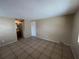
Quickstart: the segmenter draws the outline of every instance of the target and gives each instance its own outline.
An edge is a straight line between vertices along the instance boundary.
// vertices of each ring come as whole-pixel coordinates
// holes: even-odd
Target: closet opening
[[[15,20],[16,26],[16,28],[17,40],[19,40],[23,38],[24,38],[23,32],[24,30],[24,19],[17,19]]]

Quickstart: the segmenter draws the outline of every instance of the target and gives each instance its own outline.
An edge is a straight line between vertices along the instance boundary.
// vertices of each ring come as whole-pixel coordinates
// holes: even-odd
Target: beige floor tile
[[[47,56],[51,56],[51,54],[52,50],[45,49],[43,52],[43,54],[45,54]]]
[[[45,48],[41,47],[40,49],[38,46],[37,50],[41,52],[43,52]]]
[[[43,54],[41,55],[40,55],[39,59],[49,59],[51,58]]]
[[[5,57],[9,55],[12,55],[13,54],[12,51],[8,51],[6,52],[1,54],[0,53],[1,57]]]
[[[29,56],[25,59],[35,59],[31,56]]]
[[[1,58],[6,59],[74,59],[71,51],[70,47],[65,45],[62,43],[63,44],[56,43],[41,39],[35,37],[31,37],[27,39],[22,39],[14,43],[8,45],[0,48],[0,59],[3,59]]]
[[[59,55],[55,55],[55,56],[52,55],[51,59],[62,59]]]
[[[22,49],[17,49],[12,52],[17,56],[23,53],[25,51]]]
[[[33,52],[32,52],[31,56],[36,59],[38,59],[39,55],[40,57],[40,52],[39,51],[35,51]]]
[[[29,49],[25,49],[26,52],[30,54],[35,50],[31,48],[27,48]]]
[[[26,59],[28,55],[26,52],[22,52],[19,56],[18,54],[18,59]]]
[[[11,54],[5,57],[2,58],[4,59],[17,59],[17,57],[15,55]]]

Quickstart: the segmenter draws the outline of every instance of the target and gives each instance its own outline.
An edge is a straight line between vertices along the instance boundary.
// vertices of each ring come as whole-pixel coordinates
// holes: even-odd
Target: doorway
[[[16,25],[16,29],[17,39],[19,40],[25,37],[23,36],[24,26],[24,19],[16,19],[15,21]]]
[[[36,23],[37,22],[33,21],[31,23],[31,34],[32,36],[36,36]]]

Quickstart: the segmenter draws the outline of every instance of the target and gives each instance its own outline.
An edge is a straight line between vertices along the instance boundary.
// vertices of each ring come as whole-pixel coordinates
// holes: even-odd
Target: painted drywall
[[[27,38],[31,36],[31,22],[27,20],[24,20],[24,38]]]
[[[78,41],[79,37],[78,39],[79,35],[79,12],[77,12],[74,19],[73,27],[72,40],[72,46],[71,44],[72,51],[74,55],[75,59],[79,59],[79,42]]]
[[[0,46],[3,46],[17,41],[16,29],[15,18],[5,17],[0,17]],[[24,38],[27,38],[31,36],[31,22],[27,21],[29,20],[24,20],[24,28],[23,35],[24,33]]]
[[[71,41],[72,31],[72,22],[73,16],[71,15],[66,15],[66,16],[52,17],[47,19],[37,20],[36,21],[37,37],[48,40],[56,42],[62,42],[66,44],[70,45]]]
[[[36,23],[37,22],[33,21],[31,23],[31,34],[32,36],[36,36]]]
[[[4,17],[0,17],[0,46],[2,46],[6,45],[10,43],[16,42],[17,41],[16,32],[16,27],[14,18]]]

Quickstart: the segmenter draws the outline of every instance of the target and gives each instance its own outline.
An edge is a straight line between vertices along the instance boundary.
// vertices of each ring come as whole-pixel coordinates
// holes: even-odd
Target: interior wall
[[[24,38],[27,38],[31,36],[31,22],[27,20],[24,20]]]
[[[4,17],[0,17],[0,46],[6,45],[7,44],[12,43],[17,41],[16,32],[16,27],[14,18]]]
[[[79,35],[79,12],[78,12],[75,17],[74,20],[73,27],[72,40],[72,46],[71,46],[75,59],[79,59],[79,41],[78,43]]]
[[[16,28],[15,19],[14,18],[6,17],[0,17],[0,46],[6,45],[17,41]],[[31,36],[31,22],[27,21],[29,20],[24,20],[24,32],[23,30],[24,34],[24,37],[27,38]]]
[[[37,20],[36,22],[37,36],[37,37],[48,40],[56,42],[62,42],[66,44],[70,45],[71,41],[72,33],[72,26],[73,20],[72,22],[73,18],[73,15],[66,15],[66,16],[52,17],[47,19]]]

